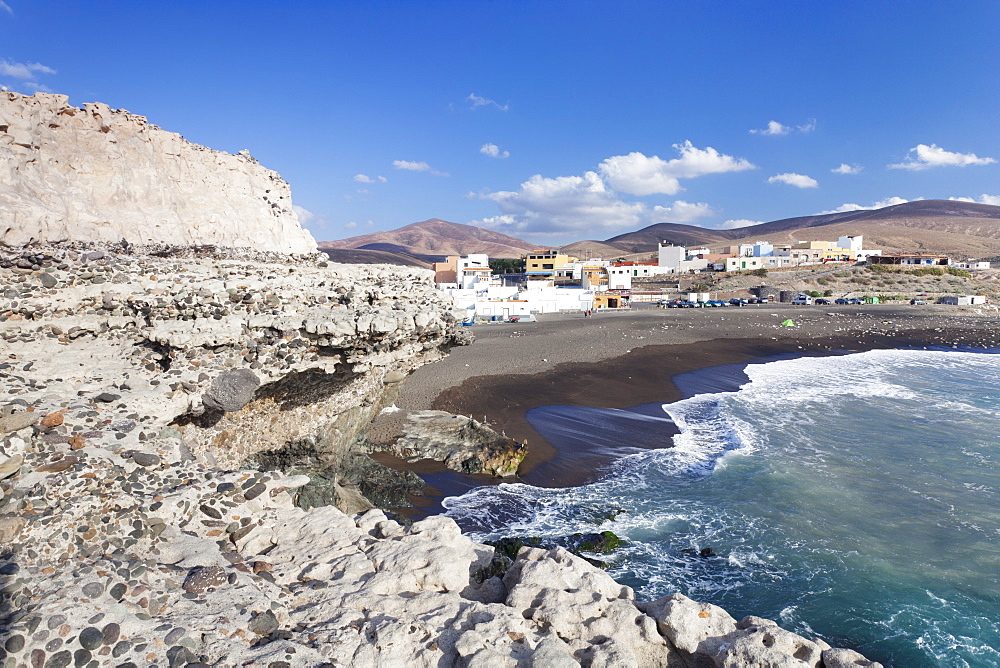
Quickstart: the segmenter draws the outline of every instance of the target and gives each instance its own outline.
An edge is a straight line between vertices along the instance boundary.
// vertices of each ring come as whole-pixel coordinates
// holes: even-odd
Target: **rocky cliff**
[[[403,527],[378,510],[348,515],[330,504],[303,511],[294,500],[310,482],[306,476],[247,469],[239,463],[269,451],[342,449],[393,396],[393,390],[416,366],[435,360],[455,341],[455,316],[426,271],[394,267],[328,265],[273,256],[118,255],[105,249],[59,247],[0,254],[0,555],[0,659],[5,665],[414,666],[873,666],[855,653],[789,633],[769,621],[750,617],[738,622],[720,609],[676,595],[645,604],[603,572],[565,550],[522,547],[513,561],[463,536],[452,520],[438,516]],[[407,452],[430,439],[427,425],[448,416],[419,414],[402,448]],[[493,438],[477,425],[457,420],[453,432],[471,431],[484,444]]]
[[[75,240],[240,247],[285,253],[313,253],[317,244],[301,226],[291,205],[290,187],[276,172],[263,168],[246,150],[234,155],[202,147],[148,122],[145,117],[99,103],[69,106],[67,96],[40,93],[30,96],[5,91],[0,94],[0,242],[16,247],[32,242]]]

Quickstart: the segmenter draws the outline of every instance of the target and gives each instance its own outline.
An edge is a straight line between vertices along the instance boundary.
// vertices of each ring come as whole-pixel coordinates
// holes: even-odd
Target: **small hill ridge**
[[[484,253],[497,258],[516,258],[543,246],[494,231],[470,225],[455,223],[433,218],[393,230],[368,234],[335,241],[327,241],[318,243],[320,250],[335,249],[352,249],[375,250],[423,256],[466,255],[472,253]]]

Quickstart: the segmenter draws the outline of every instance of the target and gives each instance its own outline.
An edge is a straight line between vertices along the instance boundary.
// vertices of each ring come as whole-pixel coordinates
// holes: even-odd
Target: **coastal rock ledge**
[[[105,248],[51,247],[0,254],[0,665],[9,666],[470,666],[866,666],[879,665],[752,617],[737,622],[721,609],[676,594],[653,602],[636,602],[633,591],[564,549],[523,548],[501,576],[494,567],[494,549],[471,541],[448,517],[432,517],[404,527],[376,509],[352,516],[330,505],[303,511],[294,501],[307,476],[239,468],[256,453],[304,442],[331,449],[345,447],[391,401],[402,377],[418,366],[439,359],[455,341],[456,317],[425,271],[372,266],[352,267],[270,257],[188,253],[116,254]]]

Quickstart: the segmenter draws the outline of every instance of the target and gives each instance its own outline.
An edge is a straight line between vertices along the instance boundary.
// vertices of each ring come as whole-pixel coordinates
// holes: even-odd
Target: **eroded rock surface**
[[[325,266],[321,262],[220,255],[174,257],[59,247],[0,254],[0,631],[4,665],[428,666],[729,666],[748,659],[769,666],[840,665],[861,659],[754,619],[738,625],[719,609],[716,622],[704,624],[704,607],[681,598],[638,604],[632,591],[565,549],[522,548],[500,577],[491,547],[473,542],[448,518],[434,517],[403,527],[377,509],[349,515],[330,505],[304,510],[293,503],[307,476],[238,469],[249,457],[282,450],[350,454],[349,443],[392,398],[400,380],[418,365],[438,359],[454,341],[455,316],[424,271],[401,268]]]
[[[315,253],[316,241],[300,225],[292,205],[289,185],[275,172],[263,167],[246,151],[233,155],[188,142],[181,135],[161,129],[143,117],[99,103],[85,104],[80,109],[69,105],[66,95],[38,93],[32,96],[0,91],[0,241],[15,247],[31,242],[78,240],[116,242],[123,239],[132,244],[220,245],[286,253]]]

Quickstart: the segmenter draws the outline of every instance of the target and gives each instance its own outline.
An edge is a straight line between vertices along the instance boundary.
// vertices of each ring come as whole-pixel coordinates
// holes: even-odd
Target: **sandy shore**
[[[449,358],[417,370],[405,383],[396,405],[405,409],[435,408],[487,420],[496,429],[529,443],[530,453],[519,471],[520,480],[539,486],[577,485],[593,478],[595,469],[608,462],[599,452],[562,451],[544,440],[525,419],[525,413],[533,408],[554,405],[624,408],[655,402],[672,402],[682,397],[672,380],[677,374],[721,365],[744,364],[782,354],[822,355],[879,348],[938,346],[994,347],[1000,344],[1000,314],[992,308],[968,308],[931,305],[805,306],[769,305],[704,309],[658,309],[641,305],[629,311],[604,313],[587,319],[579,315],[543,315],[538,323],[475,326],[476,343],[453,349]],[[428,490],[431,497],[458,493],[484,479],[465,480],[424,467],[419,472],[435,489]],[[780,325],[790,317],[795,327]],[[738,365],[726,372],[740,375]]]

